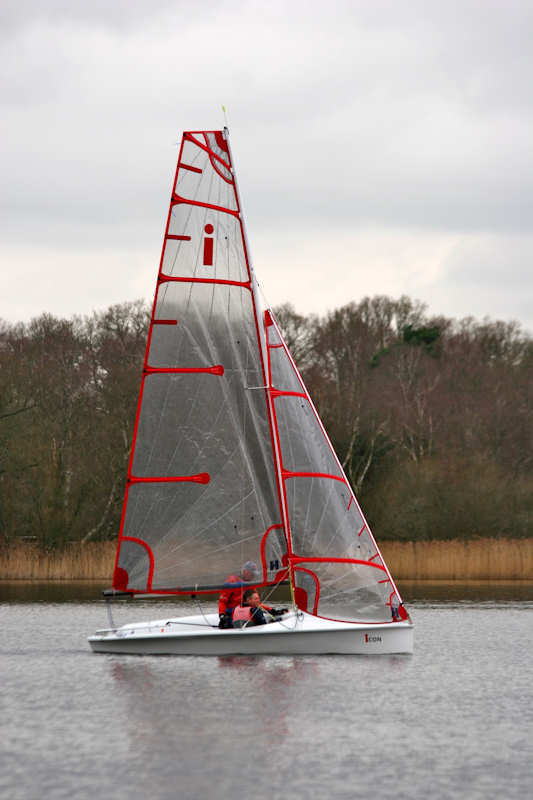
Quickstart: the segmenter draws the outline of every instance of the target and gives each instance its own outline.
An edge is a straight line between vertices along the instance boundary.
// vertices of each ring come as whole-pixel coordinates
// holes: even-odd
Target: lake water
[[[0,796],[9,800],[41,798],[129,798],[290,798],[473,798],[521,798],[529,796],[533,780],[532,754],[533,728],[532,656],[533,588],[530,584],[481,586],[402,584],[415,625],[414,656],[192,657],[140,657],[91,654],[85,637],[106,623],[105,609],[94,587],[32,586],[0,584],[0,651],[1,697]],[[158,616],[163,603],[118,604],[115,622]],[[190,604],[164,604],[163,614],[192,610]]]

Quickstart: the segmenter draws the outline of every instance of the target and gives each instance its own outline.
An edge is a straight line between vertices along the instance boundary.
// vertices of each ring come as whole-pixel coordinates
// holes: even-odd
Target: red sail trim
[[[339,481],[344,484],[348,485],[346,480],[344,476],[340,476],[326,473],[301,471],[290,471],[282,468],[282,477],[285,479],[301,477],[313,477],[331,479]]]
[[[227,169],[231,172],[231,165],[225,161],[212,150],[208,145],[201,142],[189,133],[184,133],[184,139],[187,139],[205,151],[209,156],[218,161]],[[205,133],[210,133],[210,131],[205,132],[201,132],[205,137]],[[229,181],[227,182],[233,183],[233,181]]]
[[[196,201],[183,198],[173,192],[171,199],[171,205],[184,204],[205,208],[229,214],[239,218],[239,210],[233,210],[220,206],[203,202]]]
[[[270,525],[270,527],[265,531],[261,540],[260,547],[260,553],[263,570],[263,579],[265,579],[267,573],[266,558],[265,552],[266,542],[269,534],[272,530],[280,528],[283,529],[283,525],[281,523]]]
[[[187,235],[182,235],[166,234],[165,239],[175,240],[182,241],[191,241],[191,237]]]
[[[313,611],[309,612],[317,616],[318,605],[320,596],[320,583],[316,574],[312,571],[303,567],[299,566],[294,568],[294,572],[303,572],[310,575],[314,581],[315,585],[315,601],[313,605]],[[295,587],[296,603],[300,609],[300,606],[298,602],[298,596],[299,592],[305,591],[300,587]],[[307,605],[301,610],[307,611]]]
[[[209,140],[206,133],[204,133],[204,137],[206,145],[209,149],[208,151],[209,159],[213,168],[217,174],[227,183],[232,184],[233,182],[233,176],[231,172],[231,167],[228,166],[227,168],[231,177],[228,178],[217,166],[217,162],[214,160],[213,156],[215,155],[214,151],[209,148]],[[219,162],[224,163],[220,157],[218,160]]]
[[[146,477],[130,476],[126,479],[129,484],[146,483],[183,482],[191,482],[203,484],[208,484],[210,481],[210,475],[207,473],[197,473],[199,474],[188,476],[156,477]]]
[[[299,392],[289,391],[285,391],[272,388],[270,391],[271,396],[275,399],[281,396],[289,396],[300,397],[307,400],[306,394]]]
[[[178,165],[178,167],[195,173],[202,174],[203,170],[199,168],[180,162]]]
[[[158,283],[169,282],[184,282],[199,283],[216,284],[236,286],[251,289],[250,281],[235,281],[227,279],[207,278],[185,277],[177,277],[168,275],[164,273],[160,273],[158,277]]]
[[[121,541],[131,541],[143,547],[147,552],[149,560],[149,572],[146,586],[146,590],[139,590],[144,593],[147,592],[151,592],[151,586],[153,577],[155,562],[153,553],[149,545],[143,540],[136,537],[122,536],[119,540],[119,547]]]
[[[350,619],[350,620],[334,618],[325,616],[321,614],[316,614],[317,618],[323,619],[341,624],[352,625],[358,625],[371,626],[373,627],[381,625],[391,625],[391,620],[384,621],[380,621],[358,620]]]
[[[171,368],[146,366],[143,370],[143,374],[146,375],[161,373],[206,373],[220,376],[224,374],[224,368],[221,364],[206,368]]]
[[[146,375],[142,375],[134,425],[130,455],[128,465],[127,474],[131,475],[135,452],[141,412],[145,380]],[[121,543],[128,537],[124,537],[124,531],[130,486],[127,483],[124,495],[114,569],[114,576],[119,566]],[[156,285],[152,307],[150,324],[147,339],[143,366],[146,367],[150,350],[153,328],[153,323],[156,312],[158,293]],[[159,271],[161,271],[165,253],[166,242],[165,241],[168,236],[172,212],[172,204],[170,202],[159,264]],[[185,139],[184,135],[181,142],[172,188],[171,197],[175,192]],[[150,548],[139,539],[139,543],[147,549],[150,557],[150,565],[149,584],[151,584],[154,566],[153,554]]]
[[[215,140],[220,149],[228,153],[228,159],[229,157],[229,150],[227,140],[225,139],[222,131],[214,131]],[[203,132],[205,136],[205,134],[211,132],[207,131]]]
[[[178,324],[177,320],[167,319],[155,319],[151,321],[153,324],[166,325],[176,325]]]
[[[332,557],[315,557],[295,556],[291,556],[290,559],[293,563],[348,563],[366,565],[386,572],[386,569],[381,565],[365,560],[348,558]],[[379,581],[379,583],[386,582],[388,581]]]

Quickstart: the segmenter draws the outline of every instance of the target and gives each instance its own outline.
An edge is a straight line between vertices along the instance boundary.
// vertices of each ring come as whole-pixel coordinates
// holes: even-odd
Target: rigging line
[[[213,625],[207,621],[206,617],[202,614],[206,620],[206,623],[190,622],[186,622],[182,621],[178,622],[173,620],[168,620],[165,624],[165,626],[172,625],[179,625],[177,626],[185,625],[193,627],[204,627],[217,628],[218,626]],[[135,629],[137,630],[150,629],[155,626],[137,626]]]
[[[280,578],[272,587],[268,593],[265,599],[268,600],[276,589],[278,588],[280,584],[286,578]],[[297,611],[297,607],[295,602],[294,591],[292,584],[292,581],[289,580],[290,591],[291,595],[291,603],[292,607],[295,612]]]
[[[195,598],[199,609],[202,616],[207,624],[211,627],[218,628],[218,625],[211,625],[208,621],[205,615],[199,599],[197,594],[196,596],[195,594]]]

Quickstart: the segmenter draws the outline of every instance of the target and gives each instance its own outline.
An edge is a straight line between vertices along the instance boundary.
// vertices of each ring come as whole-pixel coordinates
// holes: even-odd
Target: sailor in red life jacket
[[[243,601],[243,593],[246,587],[253,588],[256,587],[250,587],[250,583],[259,577],[259,571],[256,563],[252,561],[247,561],[242,567],[240,574],[236,575],[230,575],[227,579],[224,585],[228,587],[223,590],[219,597],[219,628],[228,628],[232,627],[232,615],[234,608],[241,605]]]
[[[256,589],[248,589],[244,592],[242,605],[236,607],[233,612],[233,627],[244,627],[267,624],[269,622],[278,620],[280,616],[289,609],[278,609],[268,608],[261,604],[260,596]]]

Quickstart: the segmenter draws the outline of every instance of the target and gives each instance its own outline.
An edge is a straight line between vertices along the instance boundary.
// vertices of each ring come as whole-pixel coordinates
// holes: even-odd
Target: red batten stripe
[[[367,560],[372,561],[376,558],[379,557],[379,553],[375,553],[375,554]]]
[[[179,235],[167,234],[165,238],[168,239],[182,241],[191,241],[191,237],[186,235]]]
[[[179,162],[178,167],[195,173],[202,174],[203,170],[194,166]]]
[[[119,547],[117,550],[117,560],[118,558],[118,553],[120,549],[120,543],[123,541],[130,541],[139,545],[145,549],[148,555],[149,561],[149,571],[145,592],[151,592],[151,588],[154,570],[154,555],[149,545],[143,540],[137,537],[125,536],[120,536],[119,541]]]
[[[216,365],[212,367],[204,368],[158,368],[147,366],[143,370],[143,374],[166,373],[206,373],[220,376],[224,374],[224,367],[221,365]]]
[[[321,557],[288,556],[292,563],[348,563],[366,565],[386,572],[385,568],[379,564],[376,564],[366,560],[354,559],[348,558],[322,557]],[[379,583],[383,583],[389,581],[388,580],[379,581]]]
[[[177,204],[186,204],[205,208],[230,214],[238,218],[239,216],[239,211],[230,209],[220,206],[202,202],[186,199],[178,195],[174,192],[171,198],[171,206]]]
[[[192,482],[206,484],[210,482],[210,475],[207,473],[200,473],[195,475],[189,476],[156,477],[142,477],[132,476],[128,477],[127,482],[131,484],[140,483],[188,482]]]
[[[316,574],[312,571],[303,567],[294,567],[294,573],[299,572],[303,572],[310,575],[314,581],[315,585],[315,601],[313,605],[313,609],[312,614],[317,615],[320,596],[320,583]]]
[[[384,579],[377,582],[380,584],[384,583],[388,583],[390,582],[390,578],[386,578],[388,579]],[[385,571],[386,571],[382,566],[381,568]],[[374,565],[377,566],[379,565]]]
[[[167,319],[154,319],[152,324],[167,325],[178,325],[177,320]]]
[[[193,283],[216,284],[236,286],[251,289],[251,285],[250,281],[236,281],[223,279],[209,278],[181,277],[177,277],[166,275],[165,273],[161,273],[158,277],[158,282],[189,282]]]
[[[281,523],[277,523],[270,526],[265,532],[262,537],[260,547],[261,560],[263,569],[263,580],[265,580],[267,575],[266,556],[265,552],[266,540],[271,531],[280,528],[283,532],[283,526]]]
[[[366,527],[366,522],[361,529],[358,534],[358,537],[360,537],[364,531]]]
[[[281,396],[298,397],[303,398],[307,400],[307,396],[303,393],[299,392],[288,391],[284,391],[276,389],[271,389],[270,391],[271,395],[274,399]]]
[[[282,477],[285,479],[299,477],[311,477],[326,478],[336,480],[346,484],[346,480],[343,476],[339,476],[325,473],[313,472],[295,472],[283,469],[282,472]]]

